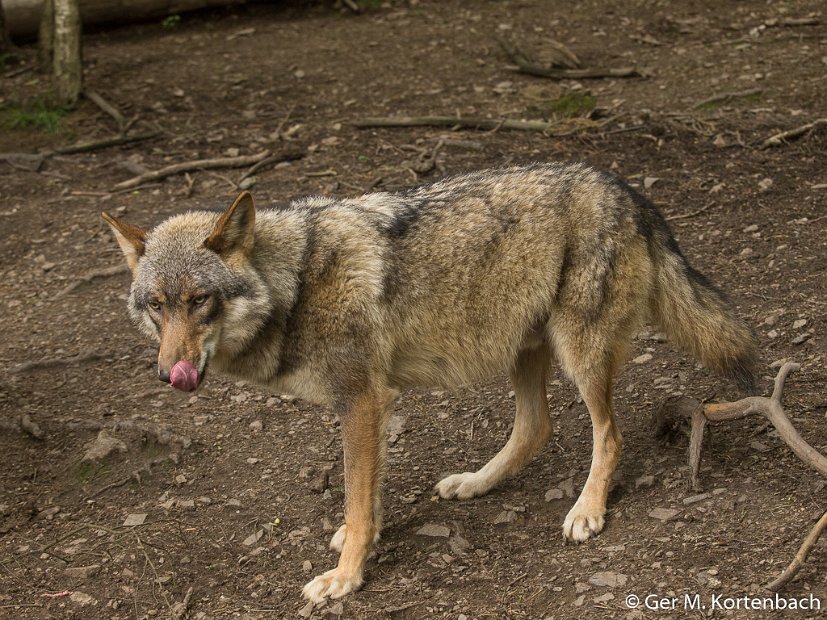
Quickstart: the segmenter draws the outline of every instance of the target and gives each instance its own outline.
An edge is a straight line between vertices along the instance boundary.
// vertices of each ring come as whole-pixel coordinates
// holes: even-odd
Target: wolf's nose
[[[169,383],[171,382],[170,373],[159,368],[159,379],[164,382]]]

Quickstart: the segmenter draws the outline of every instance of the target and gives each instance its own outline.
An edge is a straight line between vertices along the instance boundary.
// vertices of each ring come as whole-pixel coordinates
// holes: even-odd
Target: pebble
[[[303,618],[309,618],[312,614],[315,604],[310,600],[298,613],[299,616]]]
[[[798,345],[798,344],[802,344],[807,341],[810,337],[811,335],[808,333],[803,333],[798,336],[792,339],[791,343]]]
[[[513,523],[517,518],[516,512],[512,510],[504,510],[497,515],[494,520],[494,524],[496,525]]]
[[[426,524],[416,531],[416,535],[422,536],[448,538],[450,535],[450,530],[447,526],[435,524]]]
[[[255,465],[261,461],[261,459],[253,457],[246,458],[246,462],[251,465]]]
[[[771,449],[767,445],[757,440],[755,440],[750,442],[749,446],[758,452],[765,452]]]
[[[650,488],[654,485],[655,479],[654,475],[649,474],[641,476],[635,480],[635,489],[644,488]]]
[[[191,500],[182,500],[178,501],[178,507],[183,510],[190,511],[195,511],[195,501],[190,499]]]
[[[648,514],[648,516],[663,521],[667,521],[673,518],[679,514],[681,510],[675,509],[658,507],[651,510]]]
[[[561,499],[564,497],[564,493],[562,489],[558,488],[552,488],[546,492],[545,497],[545,501],[549,502],[549,501]]]
[[[644,180],[644,188],[646,189],[650,189],[653,185],[659,181],[660,181],[660,178],[654,177],[645,177]]]
[[[807,325],[807,319],[799,319],[795,321],[794,320],[793,326],[792,324],[793,329],[799,329]]]
[[[743,231],[745,233],[750,233],[758,231],[759,227],[755,223],[744,228]]]
[[[262,431],[263,429],[263,425],[262,421],[258,420],[256,420],[250,423],[249,427],[252,431],[257,433]]]
[[[588,591],[592,589],[591,585],[587,583],[583,582],[575,582],[575,590],[577,594],[581,594]]]
[[[632,362],[636,364],[643,364],[653,359],[653,355],[649,353],[645,353],[633,359]]]
[[[558,488],[562,490],[568,498],[574,498],[574,483],[573,478],[569,478],[558,484]]]
[[[114,452],[122,453],[127,451],[127,447],[125,443],[119,439],[110,435],[104,428],[98,434],[95,440],[86,446],[86,451],[81,460],[82,462],[95,461],[99,461],[104,459]]]
[[[572,604],[574,606],[579,607],[583,605],[585,600],[585,596],[581,595],[575,599]]]
[[[604,594],[593,599],[594,603],[606,603],[614,599],[616,597],[610,591]]]
[[[600,571],[589,577],[589,583],[599,587],[610,587],[608,588],[622,587],[627,584],[628,579],[627,575],[610,571]]]
[[[305,560],[302,565],[302,570],[306,573],[307,573],[311,572],[313,567],[311,561],[307,560]]]
[[[711,495],[708,493],[701,493],[703,494],[694,495],[683,499],[683,505],[689,505],[708,499]]]
[[[79,591],[75,591],[69,596],[69,600],[73,603],[82,606],[94,605],[97,604],[97,600],[90,595],[86,593]]]
[[[94,576],[102,569],[100,563],[87,566],[79,567],[69,567],[64,569],[64,575],[71,579],[87,579]]]
[[[142,525],[145,521],[148,513],[133,513],[128,515],[123,523],[123,526],[137,526]]]

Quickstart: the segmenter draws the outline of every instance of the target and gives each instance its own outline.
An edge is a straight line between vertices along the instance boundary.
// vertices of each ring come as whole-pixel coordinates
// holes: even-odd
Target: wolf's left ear
[[[242,191],[230,207],[218,220],[213,231],[204,243],[206,247],[220,254],[227,254],[238,251],[248,253],[252,250],[254,242],[255,211],[253,199],[250,193]]]
[[[138,227],[117,219],[106,212],[102,212],[101,216],[110,226],[120,247],[124,254],[130,269],[134,274],[138,261],[145,251],[146,235],[146,231]]]

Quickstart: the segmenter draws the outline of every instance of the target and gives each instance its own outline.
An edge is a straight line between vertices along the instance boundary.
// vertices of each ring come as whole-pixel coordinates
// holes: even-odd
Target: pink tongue
[[[198,384],[198,371],[196,367],[188,361],[183,360],[176,363],[170,371],[170,380],[172,387],[187,392],[194,390]]]

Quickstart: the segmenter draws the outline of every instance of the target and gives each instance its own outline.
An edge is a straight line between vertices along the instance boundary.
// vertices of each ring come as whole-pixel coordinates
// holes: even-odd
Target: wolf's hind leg
[[[578,499],[565,518],[563,526],[563,535],[565,539],[578,542],[582,542],[602,531],[609,487],[622,449],[622,437],[616,424],[612,404],[612,363],[607,363],[591,372],[574,373],[574,378],[590,413],[593,433],[593,452],[589,476]]]
[[[549,415],[546,394],[546,376],[550,359],[549,347],[544,343],[537,348],[521,350],[511,374],[516,400],[516,413],[512,433],[506,444],[495,457],[477,472],[467,472],[446,477],[436,485],[436,490],[443,499],[465,499],[483,495],[506,477],[516,474],[552,437],[553,427]]]

